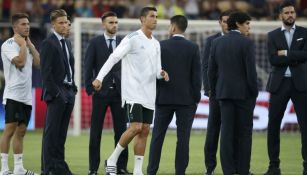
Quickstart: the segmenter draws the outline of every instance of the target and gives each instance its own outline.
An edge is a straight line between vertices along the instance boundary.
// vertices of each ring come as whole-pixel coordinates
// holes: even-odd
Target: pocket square
[[[299,41],[303,40],[303,38],[298,38],[297,41]]]

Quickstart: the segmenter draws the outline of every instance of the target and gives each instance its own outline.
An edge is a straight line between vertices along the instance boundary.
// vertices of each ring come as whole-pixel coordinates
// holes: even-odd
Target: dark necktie
[[[70,84],[71,80],[71,75],[69,65],[68,59],[67,55],[66,48],[65,40],[63,39],[59,40],[61,41],[63,53],[64,55],[64,60],[65,70],[67,78],[67,80]]]
[[[108,49],[110,54],[113,52],[112,41],[113,43],[114,39],[108,39],[109,41],[109,45]]]

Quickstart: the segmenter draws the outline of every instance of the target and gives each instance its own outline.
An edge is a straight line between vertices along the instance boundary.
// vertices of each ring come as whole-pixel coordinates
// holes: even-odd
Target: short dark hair
[[[101,17],[102,22],[108,17],[117,17],[117,14],[116,13],[111,11],[108,11],[104,13],[103,14]]]
[[[228,30],[233,30],[238,29],[238,25],[237,27],[236,23],[242,24],[246,22],[246,21],[250,21],[251,19],[251,18],[247,13],[239,11],[238,11],[231,13],[229,16],[228,21],[227,19]]]
[[[57,18],[65,16],[67,17],[67,14],[65,10],[61,9],[57,9],[57,10],[52,11],[50,15],[50,21],[52,22],[56,20]]]
[[[222,17],[225,16],[230,16],[230,14],[234,11],[230,10],[225,10],[227,11],[224,11],[220,14],[219,19],[220,20],[222,20]]]
[[[12,25],[14,25],[19,19],[26,18],[29,20],[29,18],[28,14],[24,13],[14,13],[16,14],[12,15],[11,20]]]
[[[144,17],[148,15],[149,11],[153,11],[157,12],[157,9],[154,7],[144,7],[141,9],[140,16],[140,17]]]
[[[182,15],[176,15],[172,17],[171,16],[170,22],[171,20],[171,24],[175,24],[178,28],[180,31],[185,32],[186,29],[188,25],[188,21],[186,17]]]
[[[284,2],[280,4],[279,8],[279,12],[282,13],[283,9],[283,8],[291,6],[295,8],[295,3],[294,5],[293,1],[289,0],[285,0]]]
[[[68,24],[70,27],[72,23],[72,17],[71,16],[67,16]]]

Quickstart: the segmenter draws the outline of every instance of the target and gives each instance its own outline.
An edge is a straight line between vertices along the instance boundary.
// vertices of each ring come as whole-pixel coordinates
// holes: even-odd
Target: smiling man
[[[268,52],[269,60],[272,66],[272,71],[268,80],[267,89],[270,93],[269,117],[267,137],[268,153],[270,161],[268,170],[264,175],[281,175],[279,154],[280,152],[280,127],[288,101],[291,99],[294,105],[297,116],[298,122],[302,136],[302,153],[304,170],[303,171],[303,175],[307,175],[307,111],[305,105],[307,101],[307,73],[306,75],[307,67],[307,30],[306,28],[295,25],[296,13],[294,5],[292,2],[286,1],[280,5],[280,12],[279,16],[282,21],[282,27],[274,30],[268,33]]]
[[[142,167],[148,134],[153,117],[153,112],[155,108],[156,90],[156,80],[164,78],[167,82],[169,80],[167,72],[161,69],[160,43],[152,36],[152,32],[156,28],[157,22],[157,10],[153,7],[144,7],[141,11],[140,19],[141,21],[141,29],[130,34],[125,37],[114,51],[100,70],[98,75],[92,84],[95,90],[99,91],[101,87],[107,85],[102,83],[111,69],[118,61],[122,60],[121,95],[122,105],[126,107],[128,118],[130,124],[128,129],[123,133],[114,151],[111,155],[105,162],[105,170],[107,175],[117,175],[117,169],[116,164],[121,153],[134,138],[135,143],[134,147],[135,161],[133,175],[143,175],[142,171]]]

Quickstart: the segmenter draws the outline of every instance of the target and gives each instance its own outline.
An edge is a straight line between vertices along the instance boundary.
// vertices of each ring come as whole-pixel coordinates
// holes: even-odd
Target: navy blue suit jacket
[[[211,95],[215,96],[217,100],[218,99],[246,99],[254,97],[257,97],[258,93],[257,82],[257,77],[255,59],[255,47],[253,41],[238,32],[234,31],[230,31],[229,33],[225,35],[214,40],[212,45],[211,54],[209,61],[208,75],[211,92]]]
[[[268,33],[268,50],[269,60],[272,66],[272,70],[267,84],[267,90],[272,93],[277,91],[281,83],[288,65],[291,72],[292,79],[295,87],[298,91],[307,91],[307,40],[307,29],[303,27],[296,26],[291,45],[290,49],[288,47],[286,39],[284,35],[284,31],[281,31],[281,28],[278,28]],[[287,50],[287,56],[278,56],[277,53],[278,50]]]
[[[163,105],[167,104],[184,105],[189,105],[197,103],[200,101],[201,79],[201,70],[199,50],[198,46],[182,37],[175,36],[169,39],[160,42],[161,48],[161,60],[162,68],[169,73],[170,81],[166,82],[163,80],[159,80],[157,86],[157,95],[156,104]]]
[[[92,84],[92,82],[97,76],[101,68],[105,63],[109,57],[110,54],[108,48],[104,35],[103,35],[96,37],[91,40],[87,49],[86,52],[84,63],[84,69],[85,83],[86,91],[88,95],[91,95],[94,91]],[[102,85],[103,85],[101,89],[98,93],[101,96],[105,96],[107,95],[110,88],[113,84],[113,78],[115,81],[116,89],[120,94],[121,88],[121,62],[116,63],[111,70],[106,76],[103,80]],[[121,38],[120,37],[116,37],[116,46],[118,46],[121,40]]]
[[[40,56],[41,60],[40,62],[41,66],[42,82],[42,86],[43,90],[42,95],[42,100],[47,101],[51,100],[58,96],[62,92],[61,89],[64,85],[64,81],[66,74],[65,69],[65,65],[64,61],[65,57],[59,40],[58,39],[55,34],[51,34],[48,38],[43,41],[40,52]],[[70,58],[69,59],[69,63],[72,71],[72,75],[73,87],[76,93],[77,89],[74,80],[74,56],[71,50],[72,50],[71,44],[69,40],[65,40],[67,45]]]
[[[222,33],[218,33],[213,35],[212,35],[207,38],[206,41],[204,48],[204,50],[202,62],[202,75],[203,79],[204,93],[206,96],[210,96],[209,95],[210,88],[208,80],[208,76],[207,71],[208,73],[208,65],[210,54],[211,47],[213,40],[223,35],[220,34]]]

